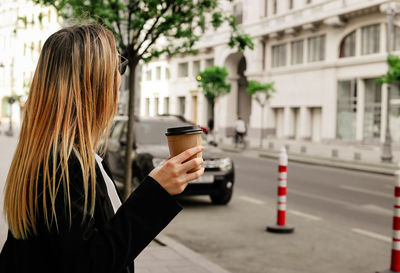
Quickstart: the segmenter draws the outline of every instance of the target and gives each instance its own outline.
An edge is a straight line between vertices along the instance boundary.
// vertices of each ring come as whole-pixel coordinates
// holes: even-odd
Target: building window
[[[325,46],[326,36],[324,35],[308,38],[308,62],[312,62],[321,61],[325,59]]]
[[[303,40],[299,40],[291,43],[291,64],[293,65],[298,64],[302,64],[304,61],[304,42]]]
[[[277,4],[278,6],[278,1],[277,0],[273,0],[273,13],[274,15],[277,14],[278,7]]]
[[[179,115],[184,116],[185,114],[185,96],[181,96],[179,97],[178,98],[178,107],[179,107],[178,111]]]
[[[293,9],[293,2],[295,1],[291,0],[288,0],[288,8],[289,10]]]
[[[267,17],[268,15],[268,4],[269,0],[264,0],[264,17]]]
[[[340,45],[339,57],[342,58],[346,57],[350,57],[355,56],[356,50],[356,32],[354,31],[352,32],[346,36],[345,36]]]
[[[163,111],[164,109],[164,114],[169,114],[169,97],[165,97],[164,100],[164,104]]]
[[[193,64],[193,72],[192,70],[193,74],[193,78],[194,76],[195,78],[200,71],[200,61],[194,61]]]
[[[356,123],[357,101],[357,89],[356,80],[350,80],[346,81],[338,81],[337,102],[337,132],[336,134],[338,139],[347,140],[356,140]]]
[[[159,99],[157,96],[154,100],[154,112],[155,116],[159,115]]]
[[[161,80],[161,68],[162,67],[158,66],[156,68],[156,80]]]
[[[179,63],[178,66],[178,77],[187,77],[188,75],[188,63],[186,62],[184,63]]]
[[[392,46],[392,50],[396,51],[400,50],[400,27],[396,26],[394,26],[392,38],[393,38],[392,41],[393,41]]]
[[[362,38],[361,42],[362,50],[362,55],[365,55],[377,53],[380,51],[380,27],[379,23],[374,25],[366,26],[362,28]]]
[[[212,58],[210,58],[206,60],[206,67],[210,67],[214,66],[214,59]]]
[[[265,70],[266,58],[266,42],[264,39],[262,42],[262,70]]]
[[[150,98],[146,98],[145,101],[145,116],[149,116],[150,114]]]
[[[286,64],[286,57],[287,53],[286,44],[282,44],[278,45],[272,46],[272,67],[278,67],[285,66]]]
[[[311,4],[312,2],[312,0],[306,0],[306,4]]]
[[[166,68],[165,72],[166,74],[165,76],[167,81],[168,80],[170,79],[170,72],[169,68]]]
[[[243,8],[242,3],[238,3],[233,6],[233,15],[236,17],[237,21],[238,24],[242,24],[243,22]]]
[[[148,71],[147,69],[146,75],[146,79],[147,81],[151,81],[152,79],[152,71],[150,68]]]
[[[376,79],[365,79],[365,97],[364,120],[364,133],[363,135],[365,140],[379,140],[380,136],[381,118],[381,86]]]

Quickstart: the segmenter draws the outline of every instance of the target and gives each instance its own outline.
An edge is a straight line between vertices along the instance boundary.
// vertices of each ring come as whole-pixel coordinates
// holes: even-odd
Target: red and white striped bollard
[[[288,158],[285,147],[283,146],[280,151],[279,158],[279,165],[278,170],[279,174],[278,179],[278,190],[277,213],[277,224],[272,226],[267,226],[267,231],[277,233],[292,233],[295,229],[292,227],[286,226],[286,216],[287,184],[287,172]]]
[[[378,271],[375,273],[389,273],[400,272],[400,170],[395,172],[395,186],[394,190],[395,202],[394,206],[393,225],[392,227],[393,231],[392,245],[391,256],[391,261],[390,270]]]

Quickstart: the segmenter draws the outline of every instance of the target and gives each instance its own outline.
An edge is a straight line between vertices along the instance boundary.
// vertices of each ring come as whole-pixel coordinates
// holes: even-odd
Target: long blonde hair
[[[30,89],[18,144],[6,181],[4,208],[10,230],[15,238],[26,238],[32,234],[37,234],[38,207],[43,207],[43,215],[48,230],[54,222],[57,226],[57,220],[55,207],[56,197],[60,187],[64,190],[64,199],[69,210],[69,219],[71,223],[71,208],[68,161],[73,154],[78,159],[82,170],[84,195],[84,217],[94,214],[95,198],[95,162],[94,151],[98,151],[102,137],[107,136],[109,127],[116,110],[119,82],[118,65],[119,60],[113,33],[100,25],[78,25],[64,28],[53,34],[47,39],[42,49]],[[62,175],[56,180],[57,173]],[[37,191],[43,189],[42,193]]]

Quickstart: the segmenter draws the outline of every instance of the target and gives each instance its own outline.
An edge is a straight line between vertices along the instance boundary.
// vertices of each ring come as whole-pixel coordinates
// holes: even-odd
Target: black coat
[[[81,169],[78,160],[70,159],[69,164],[72,219],[72,226],[69,227],[68,212],[65,205],[62,187],[57,196],[56,205],[58,232],[54,223],[49,231],[43,223],[43,216],[39,217],[38,236],[31,236],[25,240],[16,240],[10,232],[0,255],[0,272],[4,273],[25,272],[55,272],[72,273],[79,272],[108,273],[133,272],[133,261],[138,255],[176,215],[182,208],[155,180],[147,176],[141,184],[120,207],[115,215],[108,195],[106,185],[100,170],[96,164],[96,195],[94,216],[82,223],[83,207],[83,190]],[[106,172],[111,175],[104,161],[103,162]]]

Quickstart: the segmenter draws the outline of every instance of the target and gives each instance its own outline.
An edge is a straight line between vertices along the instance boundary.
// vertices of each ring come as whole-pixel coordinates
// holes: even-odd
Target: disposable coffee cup
[[[202,129],[197,125],[193,126],[176,127],[168,128],[166,134],[168,141],[168,143],[170,154],[173,157],[183,152],[188,149],[202,144]],[[202,153],[198,153],[187,160],[188,161],[196,157],[202,158]],[[198,167],[191,170],[188,172],[194,172],[201,169],[201,166]]]

